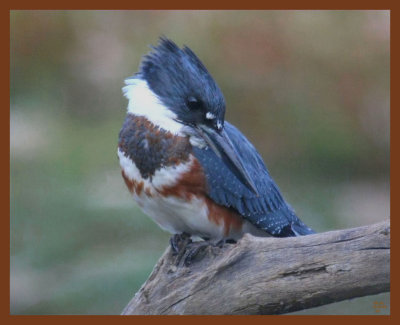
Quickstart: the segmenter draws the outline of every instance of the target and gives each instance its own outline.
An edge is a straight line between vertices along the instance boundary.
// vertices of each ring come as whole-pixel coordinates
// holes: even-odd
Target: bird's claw
[[[194,242],[190,239],[190,235],[186,233],[182,233],[180,234],[176,234],[171,237],[170,242],[171,247],[173,256],[176,256],[175,264],[179,265],[182,260],[185,267],[191,265],[193,261],[203,258],[205,252],[208,247],[212,247],[223,248],[225,244],[235,244],[236,241],[229,239],[222,239],[216,243],[209,240],[202,241],[198,242]]]
[[[219,248],[223,248],[225,244],[236,244],[237,242],[235,240],[231,239],[223,239],[219,241],[216,244],[212,245]]]
[[[170,239],[170,243],[173,255],[178,255],[180,252],[185,250],[186,246],[192,242],[190,238],[190,235],[184,232],[185,233],[177,234],[173,235]]]
[[[182,258],[183,260],[183,264],[186,266],[192,265],[190,264],[197,259],[202,259],[200,258],[204,257],[205,250],[211,245],[207,242],[198,242],[196,243],[191,243],[191,245],[188,245],[188,248]]]

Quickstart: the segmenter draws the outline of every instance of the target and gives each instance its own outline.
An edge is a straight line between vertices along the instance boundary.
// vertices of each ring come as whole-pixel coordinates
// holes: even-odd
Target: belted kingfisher
[[[169,39],[163,37],[152,51],[143,57],[138,73],[125,80],[124,94],[129,100],[127,116],[119,134],[118,155],[124,181],[137,203],[160,227],[175,235],[186,234],[213,241],[228,240],[237,240],[246,232],[258,236],[284,237],[306,235],[315,233],[297,217],[294,211],[285,201],[256,149],[238,129],[224,119],[225,111],[225,99],[220,89],[198,57],[187,47],[180,48]]]

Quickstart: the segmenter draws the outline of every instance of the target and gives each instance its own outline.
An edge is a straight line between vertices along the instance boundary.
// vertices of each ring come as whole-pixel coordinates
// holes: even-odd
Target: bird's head
[[[169,39],[161,37],[158,46],[153,47],[153,51],[143,57],[138,73],[124,81],[126,85],[123,89],[125,96],[129,99],[128,112],[140,116],[144,116],[157,126],[177,135],[184,136],[189,136],[192,144],[202,146],[209,146],[220,158],[223,156],[228,159],[239,172],[247,183],[251,183],[248,174],[244,168],[240,158],[224,130],[225,104],[224,96],[216,83],[198,57],[186,45],[182,49]],[[254,184],[250,184],[254,191]]]
[[[127,87],[124,88],[126,96],[133,101],[131,107],[134,114],[139,105],[145,105],[144,109],[149,118],[161,119],[163,116],[168,117],[181,124],[193,127],[204,126],[212,128],[217,132],[223,128],[225,111],[225,100],[219,88],[203,64],[191,50],[186,46],[181,49],[173,42],[165,38],[160,38],[159,46],[153,47],[153,51],[143,57],[138,73],[131,78],[126,80]],[[143,92],[148,92],[146,97],[153,97],[153,102],[161,104],[164,109],[152,107],[155,105],[148,105],[149,98],[144,103],[140,103],[144,96]],[[161,115],[156,118],[156,114]]]

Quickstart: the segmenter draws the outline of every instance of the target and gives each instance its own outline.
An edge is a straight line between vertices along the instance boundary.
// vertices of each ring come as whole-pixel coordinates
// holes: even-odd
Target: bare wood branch
[[[327,232],[309,236],[292,238],[259,238],[247,235],[234,245],[226,245],[222,248],[208,247],[205,256],[188,267],[175,264],[176,260],[169,247],[158,262],[149,278],[125,308],[122,314],[280,314],[318,306],[347,299],[390,291],[390,222],[386,221],[377,224],[351,229]]]

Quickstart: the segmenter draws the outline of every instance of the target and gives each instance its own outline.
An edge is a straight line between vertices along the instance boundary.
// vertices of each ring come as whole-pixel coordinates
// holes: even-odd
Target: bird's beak
[[[197,125],[196,129],[198,133],[210,147],[215,153],[218,157],[227,161],[234,171],[238,173],[239,177],[257,196],[259,195],[255,185],[245,167],[241,159],[228,136],[223,127],[221,131],[217,132],[213,129],[204,125]]]

